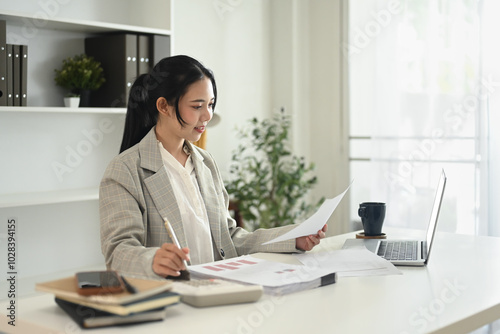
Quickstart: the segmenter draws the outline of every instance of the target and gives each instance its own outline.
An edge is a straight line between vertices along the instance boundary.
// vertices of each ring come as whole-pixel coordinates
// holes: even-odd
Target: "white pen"
[[[169,222],[166,218],[162,218],[164,219],[164,224],[170,237],[173,241],[176,246],[180,249],[181,249],[181,246],[170,223]],[[183,260],[183,262],[186,268],[188,267],[186,260]]]

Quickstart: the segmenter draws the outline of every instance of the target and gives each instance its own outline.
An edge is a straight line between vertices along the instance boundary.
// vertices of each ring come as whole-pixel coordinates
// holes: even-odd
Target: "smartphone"
[[[87,272],[82,272],[76,273],[77,291],[80,295],[89,295],[104,294],[119,293],[124,290],[124,284],[122,280],[116,271],[91,271]]]

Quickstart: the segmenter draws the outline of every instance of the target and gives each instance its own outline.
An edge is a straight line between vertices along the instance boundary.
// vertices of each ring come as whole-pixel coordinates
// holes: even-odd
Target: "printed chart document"
[[[327,268],[311,268],[298,264],[288,264],[266,260],[246,255],[231,259],[204,264],[189,266],[189,270],[193,278],[218,278],[250,284],[262,285],[265,293],[277,295],[281,295],[289,293],[317,287],[321,285],[321,277],[326,276],[335,272]]]
[[[298,224],[294,229],[272,240],[262,243],[265,245],[277,242],[296,238],[304,236],[316,234],[321,229],[322,229],[349,189],[352,183],[352,180],[351,183],[344,192],[337,196],[331,199],[326,199],[317,211],[310,217],[302,223]]]
[[[248,255],[221,261],[204,264],[190,266],[189,270],[193,278],[217,278],[235,281],[242,283],[262,285],[265,293],[279,295],[315,288],[321,286],[321,278],[336,273],[338,277],[353,276],[386,275],[400,274],[401,272],[388,261],[365,249],[359,248],[314,252],[290,255],[298,259],[301,264],[290,264],[266,260]]]

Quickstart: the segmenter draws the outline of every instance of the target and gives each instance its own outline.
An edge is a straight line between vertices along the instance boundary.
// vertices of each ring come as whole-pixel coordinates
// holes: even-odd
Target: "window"
[[[349,41],[342,48],[349,61],[350,121],[350,168],[354,182],[351,195],[351,218],[356,221],[359,201],[387,201],[386,225],[423,229],[427,226],[440,172],[443,167],[448,177],[438,230],[469,234],[490,234],[487,218],[489,163],[488,103],[497,86],[494,73],[484,71],[481,47],[481,2],[470,0],[369,1],[349,0]]]

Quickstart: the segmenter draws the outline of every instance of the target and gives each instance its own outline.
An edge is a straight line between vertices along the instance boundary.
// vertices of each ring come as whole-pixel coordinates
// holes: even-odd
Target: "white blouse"
[[[159,140],[158,142],[164,166],[171,182],[180,212],[183,223],[184,231],[190,251],[189,255],[192,265],[213,262],[214,260],[210,227],[206,209],[199,187],[191,155],[187,152],[189,155],[184,168],[164,147]]]

